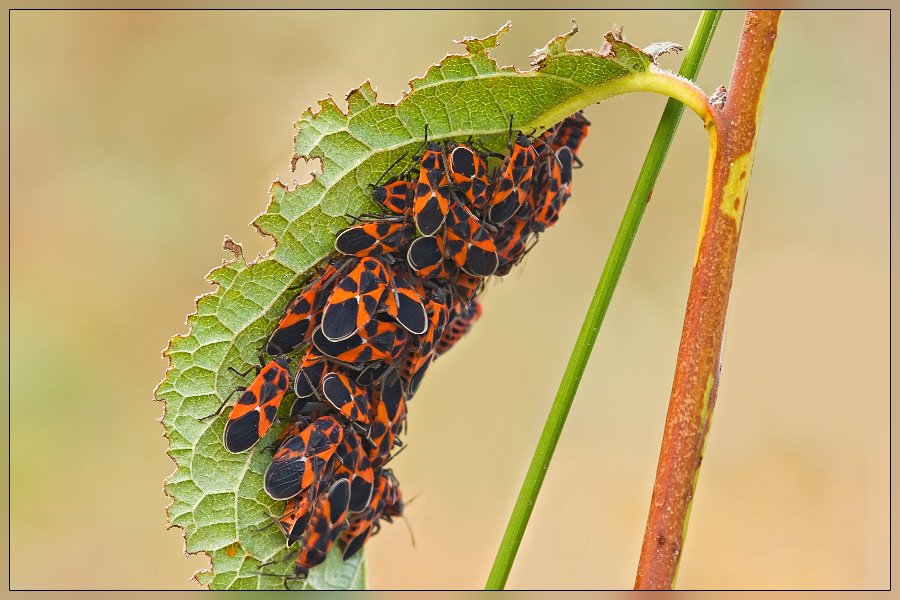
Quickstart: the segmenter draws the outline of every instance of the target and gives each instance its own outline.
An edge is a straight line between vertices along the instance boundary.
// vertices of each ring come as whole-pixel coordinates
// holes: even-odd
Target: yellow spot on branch
[[[740,229],[748,190],[748,180],[747,173],[749,172],[752,153],[747,153],[736,158],[730,166],[728,179],[724,187],[720,208],[721,212],[735,220],[737,228]]]

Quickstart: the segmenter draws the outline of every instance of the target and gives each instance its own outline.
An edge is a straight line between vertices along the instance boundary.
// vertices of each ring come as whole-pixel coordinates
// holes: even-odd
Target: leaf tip
[[[349,91],[345,97],[349,104],[351,96],[357,95],[374,100],[377,95],[377,91],[374,87],[369,79],[366,79],[360,86]]]
[[[531,64],[536,66],[543,62],[548,58],[565,54],[567,51],[566,45],[568,41],[574,34],[578,32],[578,27],[576,21],[572,18],[573,27],[569,32],[557,36],[550,41],[545,47],[536,50],[528,57],[536,59]]]
[[[212,580],[214,576],[211,568],[209,569],[200,570],[194,573],[192,580],[199,584],[207,587]]]
[[[605,40],[598,53],[603,56],[615,56],[614,47],[616,44],[625,42],[625,38],[623,32],[623,27],[615,24],[613,26],[613,30],[609,32],[604,36]]]
[[[366,79],[360,86],[349,91],[345,98],[348,108],[348,116],[356,114],[376,104],[377,102],[377,92],[372,85],[370,80]]]
[[[466,37],[462,41],[453,40],[457,43],[462,44],[466,47],[467,55],[472,55],[483,52],[498,45],[500,36],[508,32],[512,26],[511,21],[506,21],[508,22],[495,33],[484,38]]]
[[[643,49],[643,52],[651,56],[652,60],[655,62],[658,57],[664,54],[672,52],[675,53],[679,52],[684,49],[682,45],[672,42],[657,42]]]

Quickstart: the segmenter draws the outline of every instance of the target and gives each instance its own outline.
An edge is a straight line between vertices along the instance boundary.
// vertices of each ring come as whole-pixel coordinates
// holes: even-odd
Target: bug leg
[[[216,412],[205,417],[198,419],[199,421],[203,421],[219,415],[223,409],[235,392],[240,391],[246,391],[246,387],[239,386],[234,389],[226,398],[219,407]]]

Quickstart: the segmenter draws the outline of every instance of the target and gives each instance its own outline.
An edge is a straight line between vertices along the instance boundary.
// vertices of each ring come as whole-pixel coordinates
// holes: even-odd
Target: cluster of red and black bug
[[[589,123],[579,112],[533,140],[521,132],[513,139],[511,127],[508,157],[461,143],[427,143],[411,160],[413,166],[384,185],[373,185],[373,198],[382,208],[382,215],[364,215],[337,235],[334,253],[294,297],[260,353],[274,357],[260,371],[235,404],[224,431],[225,448],[236,454],[252,448],[273,425],[279,405],[293,383],[295,399],[287,427],[276,440],[274,457],[264,476],[265,491],[274,499],[287,501],[283,515],[274,519],[291,544],[300,542],[295,568],[298,578],[323,561],[336,540],[346,560],[358,552],[384,521],[403,514],[403,501],[397,480],[386,466],[400,442],[408,405],[430,364],[459,340],[482,312],[477,297],[487,276],[508,274],[532,247],[537,235],[555,223],[571,191],[573,168]],[[489,176],[488,161],[500,163]]]

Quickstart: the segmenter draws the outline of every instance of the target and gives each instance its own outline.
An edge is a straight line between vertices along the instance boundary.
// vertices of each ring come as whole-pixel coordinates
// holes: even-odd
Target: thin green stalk
[[[485,589],[504,589],[509,574],[573,400],[635,236],[650,195],[670,146],[684,109],[683,103],[669,98],[661,118],[593,298],[549,414],[486,584]],[[678,74],[688,79],[694,80],[705,56],[722,11],[704,11],[701,17]]]

